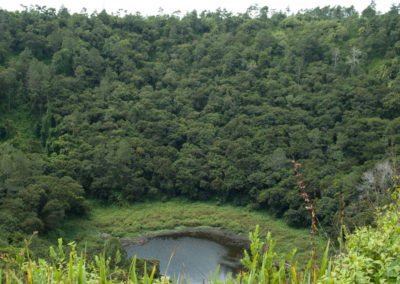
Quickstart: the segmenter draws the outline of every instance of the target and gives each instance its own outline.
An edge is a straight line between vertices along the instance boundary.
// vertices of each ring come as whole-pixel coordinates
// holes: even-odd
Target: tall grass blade
[[[9,269],[9,265],[7,261],[6,268],[6,284],[10,284]]]
[[[304,273],[304,275],[310,274],[309,273],[313,260],[313,256],[311,256],[309,261],[306,267],[306,269]]]
[[[265,279],[268,275],[268,273],[266,269],[265,268],[266,264],[267,266],[267,260],[269,256],[269,255],[270,250],[268,253],[264,253],[264,254],[262,262],[261,270],[259,272],[259,279],[263,279],[263,282],[267,281]]]
[[[315,265],[313,271],[314,279],[313,283],[316,284],[317,277],[316,274],[316,268]]]
[[[148,277],[147,272],[147,264],[148,263],[144,262],[144,274],[143,283],[145,284],[149,283],[147,281]]]
[[[149,283],[152,283],[152,281],[154,277],[156,269],[157,264],[154,264],[152,272],[149,279]]]
[[[299,283],[296,271],[296,268],[294,264],[292,267],[292,277],[294,281],[294,283],[298,284]]]
[[[29,258],[28,263],[28,276],[27,274],[28,279],[28,283],[31,284],[32,284],[32,275],[31,266],[31,262]]]
[[[105,261],[105,257],[103,254],[100,258],[100,283],[102,284],[106,284],[106,274]]]
[[[218,265],[217,269],[214,276],[214,282],[212,283],[217,283],[217,280],[220,268],[220,265]]]
[[[329,239],[323,256],[323,258],[321,264],[320,270],[319,272],[318,279],[319,279],[324,275],[326,271],[325,271],[328,261],[329,242]]]
[[[53,273],[55,274],[55,278],[57,282],[60,282],[61,280],[61,271],[58,270],[55,263],[54,262],[52,267],[53,269]]]
[[[82,253],[79,261],[78,278],[78,284],[84,284],[85,282],[84,271],[83,273],[84,269],[83,256]]]
[[[130,278],[131,282],[133,282],[135,284],[139,283],[138,282],[137,276],[136,273],[136,255],[135,255],[131,264],[130,269]]]
[[[70,282],[73,282],[73,259],[72,255],[73,257],[73,252],[70,253],[69,262],[69,270],[68,277]]]
[[[177,248],[178,248],[178,245],[176,245],[172,252],[170,257],[166,268],[165,275],[167,275],[168,270],[170,266],[170,264],[175,253]]]

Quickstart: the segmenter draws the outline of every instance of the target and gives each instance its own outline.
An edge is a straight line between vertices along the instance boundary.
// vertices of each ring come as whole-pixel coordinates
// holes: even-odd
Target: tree
[[[362,17],[373,18],[375,15],[376,17],[376,4],[374,0],[372,0],[370,4],[367,8],[362,11]]]
[[[359,62],[359,58],[360,58],[362,54],[361,50],[360,50],[355,47],[354,46],[351,50],[350,54],[347,59],[347,63],[349,64],[351,68],[351,72],[354,72],[355,68]]]
[[[27,71],[26,78],[26,83],[27,89],[31,103],[32,110],[39,111],[40,117],[46,109],[50,96],[50,70],[48,66],[42,62],[34,59],[30,62],[29,67]]]
[[[11,105],[12,97],[15,94],[17,85],[17,73],[15,69],[13,68],[7,68],[5,69],[0,69],[0,88],[2,93],[6,95],[8,100],[7,107],[8,111],[12,110],[11,109]]]
[[[70,50],[66,48],[64,48],[54,53],[52,60],[52,65],[54,66],[56,75],[57,74],[59,74],[63,73],[67,75],[72,75],[73,73],[72,58],[72,54]]]
[[[41,218],[44,222],[46,230],[53,230],[60,226],[60,225],[64,219],[65,215],[65,211],[62,202],[56,199],[51,199],[53,200],[48,201],[40,212]]]
[[[340,50],[337,48],[336,47],[333,51],[333,53],[332,57],[333,61],[334,69],[336,69],[340,56]]]

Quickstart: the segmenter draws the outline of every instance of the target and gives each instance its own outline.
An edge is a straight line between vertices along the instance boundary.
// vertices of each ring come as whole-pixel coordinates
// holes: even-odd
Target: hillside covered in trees
[[[389,12],[379,15],[372,4],[359,14],[353,7],[327,7],[304,11],[294,15],[268,11],[268,7],[251,7],[243,14],[234,15],[224,10],[198,12],[194,11],[183,16],[163,15],[144,17],[139,14],[111,15],[104,12],[91,14],[70,14],[66,8],[55,9],[36,6],[21,12],[0,11],[0,234],[1,244],[12,242],[16,234],[58,229],[68,216],[83,215],[91,209],[86,198],[102,200],[109,204],[184,197],[193,200],[213,200],[268,211],[293,226],[309,226],[309,216],[299,193],[291,159],[302,162],[302,172],[308,195],[316,198],[318,222],[331,234],[337,233],[343,196],[346,204],[345,224],[350,228],[372,222],[375,206],[386,202],[385,190],[391,186],[393,171],[391,160],[397,156],[396,146],[400,141],[400,6],[393,6]]]

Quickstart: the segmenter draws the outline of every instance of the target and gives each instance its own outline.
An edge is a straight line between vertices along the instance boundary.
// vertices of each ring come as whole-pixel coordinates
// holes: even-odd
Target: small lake
[[[203,283],[208,281],[210,277],[210,271],[212,271],[213,278],[219,264],[220,268],[218,279],[223,281],[227,279],[229,274],[235,275],[236,273],[240,272],[241,266],[240,260],[243,256],[243,252],[246,247],[244,244],[239,244],[232,242],[225,238],[219,238],[214,235],[212,236],[205,234],[190,234],[180,233],[171,235],[154,238],[142,245],[129,245],[126,247],[128,255],[132,257],[135,255],[139,258],[150,259],[158,259],[160,262],[160,273],[169,276],[173,281],[174,273],[177,279],[185,279],[189,278],[191,284]],[[173,256],[167,271],[168,263],[172,254]]]

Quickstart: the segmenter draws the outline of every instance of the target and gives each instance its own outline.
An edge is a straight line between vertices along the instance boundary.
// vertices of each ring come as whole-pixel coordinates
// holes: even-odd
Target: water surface
[[[219,264],[220,266],[218,280],[226,280],[229,274],[234,275],[240,271],[241,265],[240,260],[243,255],[244,245],[232,245],[225,239],[219,239],[215,237],[185,235],[184,233],[177,235],[160,237],[151,240],[143,245],[131,245],[127,246],[128,255],[133,257],[135,254],[138,258],[153,259],[158,259],[160,262],[160,273],[165,274],[173,278],[175,273],[176,279],[185,279],[190,278],[190,283],[194,284],[206,282],[210,277],[210,270],[214,274]],[[168,263],[172,254],[173,254],[170,264],[167,271]]]

